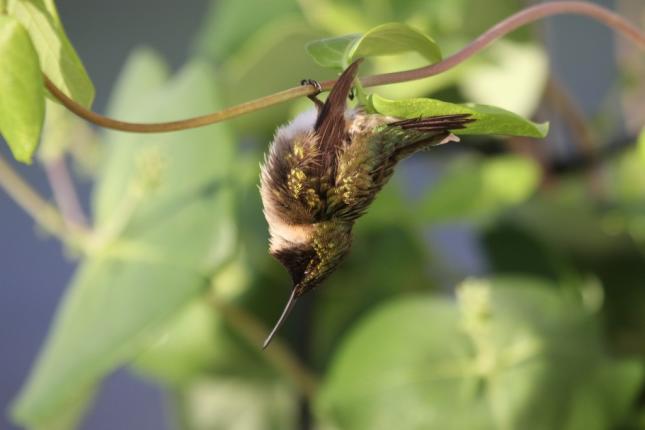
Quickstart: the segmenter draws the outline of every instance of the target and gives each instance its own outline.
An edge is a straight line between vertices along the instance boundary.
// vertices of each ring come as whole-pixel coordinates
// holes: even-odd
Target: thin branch
[[[560,114],[575,138],[574,140],[585,157],[592,159],[596,159],[597,143],[593,132],[590,128],[583,114],[566,87],[556,78],[552,76],[548,79],[545,91],[545,97],[553,109]]]
[[[43,161],[43,166],[53,193],[56,204],[68,228],[75,229],[87,230],[88,226],[87,218],[84,213],[78,197],[74,183],[68,170],[64,156],[61,155],[50,159]]]
[[[631,40],[642,49],[645,49],[645,33],[619,15],[607,9],[590,3],[579,1],[561,1],[539,4],[525,9],[498,23],[457,53],[438,63],[412,70],[369,76],[361,79],[362,86],[369,87],[418,80],[442,73],[460,64],[488,46],[494,41],[522,26],[550,16],[564,14],[574,14],[588,16],[611,28]],[[48,77],[44,75],[44,81],[47,88],[59,101],[75,114],[101,127],[123,131],[142,133],[154,133],[176,131],[204,126],[230,119],[300,97],[313,94],[316,90],[311,86],[299,86],[234,106],[215,113],[176,121],[159,123],[135,123],[118,120],[98,114],[87,109],[64,94]],[[335,79],[321,82],[321,90],[330,90],[334,84]]]
[[[545,91],[545,96],[551,107],[563,119],[574,139],[573,140],[583,156],[586,159],[591,163],[590,167],[586,172],[590,192],[599,200],[603,199],[604,193],[602,175],[599,162],[598,153],[598,144],[593,132],[585,119],[584,115],[565,86],[560,83],[555,77],[551,76],[548,80]]]
[[[306,398],[313,401],[317,389],[318,383],[317,377],[308,369],[298,359],[280,339],[274,339],[271,345],[263,351],[266,358],[279,370],[286,375]],[[268,331],[266,327],[251,315],[242,309],[231,305],[218,298],[215,293],[210,293],[207,298],[209,303],[222,315],[229,324],[251,344],[257,346],[259,351]]]
[[[0,154],[0,188],[3,188],[14,201],[40,225],[44,229],[65,243],[72,245],[76,244],[70,232],[66,227],[65,221],[58,211],[42,197],[25,181],[20,176],[6,160]]]

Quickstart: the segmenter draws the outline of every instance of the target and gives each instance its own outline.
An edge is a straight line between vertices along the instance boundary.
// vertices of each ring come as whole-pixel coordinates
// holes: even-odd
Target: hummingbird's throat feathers
[[[271,240],[270,253],[284,265],[290,273],[295,286],[299,289],[297,296],[315,287],[332,272],[348,253],[351,246],[351,233],[352,225],[340,222],[328,221],[306,226],[292,226],[282,225],[280,231],[271,228]]]
[[[273,254],[296,246],[307,246],[311,243],[313,234],[314,226],[310,224],[290,225],[286,223],[278,217],[269,214],[265,212],[269,226],[270,242],[269,252]]]

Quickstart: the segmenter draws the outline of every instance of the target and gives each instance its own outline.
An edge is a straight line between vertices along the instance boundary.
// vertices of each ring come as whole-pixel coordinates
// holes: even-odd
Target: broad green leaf
[[[315,62],[321,66],[334,69],[342,69],[346,64],[347,53],[349,48],[359,39],[362,37],[361,34],[352,34],[338,37],[326,38],[307,43],[305,47],[308,54],[313,58]]]
[[[434,428],[487,430],[508,429],[543,430],[547,428],[556,430],[565,429],[577,407],[577,390],[587,381],[600,375],[616,363],[605,354],[600,333],[593,320],[578,303],[568,299],[550,284],[528,278],[500,278],[490,281],[467,281],[460,289],[458,305],[445,299],[414,297],[394,301],[371,314],[348,335],[332,363],[316,404],[318,412],[330,427],[357,430],[368,429],[373,430],[397,428],[416,429]],[[615,425],[614,406],[598,404],[599,414]],[[610,387],[618,387],[623,381],[612,381]],[[635,392],[628,392],[629,400],[633,400]]]
[[[376,56],[384,56],[410,52],[416,52],[432,63],[440,61],[442,57],[438,45],[428,36],[408,25],[399,23],[389,23],[372,28],[364,34],[352,34],[338,37],[326,38],[311,42],[306,45],[307,51],[317,63],[324,67],[337,68],[344,68],[357,58]]]
[[[216,327],[220,322],[212,308],[206,301],[197,299],[184,308],[162,328],[160,334],[152,338],[150,343],[136,359],[133,364],[136,370],[144,374],[168,383],[178,384],[195,376],[200,372],[212,366],[216,352],[214,341],[216,337]]]
[[[0,15],[0,132],[7,142],[16,160],[29,164],[38,143],[44,120],[45,101],[41,74],[37,54],[26,30],[20,23],[11,17]]]
[[[54,419],[72,403],[82,391],[99,382],[103,376],[135,357],[158,334],[160,329],[208,286],[210,276],[232,255],[236,230],[233,218],[232,184],[225,179],[235,151],[232,139],[224,125],[163,135],[137,135],[112,132],[106,139],[111,147],[105,169],[99,177],[94,197],[98,236],[89,257],[82,263],[57,314],[56,320],[37,365],[14,408],[14,418],[21,424],[36,426]],[[164,83],[157,58],[145,52],[133,58],[118,86],[135,92],[126,95],[139,101],[129,105],[118,99],[111,104],[124,110],[135,110],[139,118],[152,122],[216,110],[213,72],[201,63],[191,63],[170,81]],[[138,83],[150,78],[150,83],[137,88],[131,83]],[[110,113],[119,116],[122,112],[114,110]]]
[[[46,344],[28,381],[13,408],[12,414],[16,422],[29,427],[45,427],[46,422],[59,421],[61,415],[105,375],[137,353],[137,345],[148,336],[150,331],[160,324],[176,310],[177,306],[184,303],[196,293],[203,284],[203,279],[193,271],[178,269],[169,265],[96,259],[81,265],[58,312]]]
[[[347,62],[350,63],[357,58],[373,56],[390,55],[406,52],[416,52],[432,63],[440,61],[442,57],[441,51],[435,41],[428,36],[408,25],[399,23],[389,23],[375,27],[367,32],[350,47],[347,53]]]
[[[431,116],[454,114],[471,114],[476,121],[470,124],[464,130],[456,130],[454,134],[463,135],[489,135],[522,136],[538,138],[544,138],[548,132],[548,124],[536,124],[513,113],[497,107],[468,103],[464,104],[455,104],[428,98],[421,98],[402,100],[389,100],[375,94],[371,95],[371,105],[376,112],[401,118],[415,118]]]
[[[420,201],[418,213],[423,220],[433,222],[465,220],[472,220],[488,216],[523,202],[533,194],[539,184],[540,176],[539,166],[531,160],[520,156],[507,155],[490,158],[461,157],[452,162],[439,180],[428,192],[427,196]]]
[[[42,72],[46,74],[58,88],[62,90],[65,94],[86,107],[90,107],[94,98],[94,87],[80,59],[65,33],[52,0],[9,0],[9,13],[22,23],[28,31],[39,55]]]

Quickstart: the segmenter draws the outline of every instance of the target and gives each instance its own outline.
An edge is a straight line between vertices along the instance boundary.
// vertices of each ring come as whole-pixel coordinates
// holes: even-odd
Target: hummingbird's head
[[[271,239],[270,253],[285,266],[292,278],[293,286],[290,296],[280,317],[265,341],[263,347],[266,348],[275,334],[283,323],[293,307],[298,297],[319,285],[328,275],[332,273],[349,252],[351,245],[351,232],[352,224],[330,220],[313,224],[303,225],[288,225],[281,223],[270,223]]]
[[[272,241],[271,253],[288,271],[291,276],[296,298],[319,285],[325,278],[331,274],[346,256],[350,250],[352,238],[351,233],[351,224],[333,221],[326,221],[306,226],[291,226],[286,228],[299,229],[298,234],[290,234],[291,239],[298,237],[299,240],[289,241]]]

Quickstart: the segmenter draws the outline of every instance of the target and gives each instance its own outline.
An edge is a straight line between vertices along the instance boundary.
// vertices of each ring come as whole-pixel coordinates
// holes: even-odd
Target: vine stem
[[[42,163],[53,193],[55,201],[63,219],[68,228],[72,229],[77,228],[84,230],[88,230],[88,222],[83,210],[64,156],[59,156],[45,160]]]
[[[71,233],[82,235],[84,231],[77,231],[73,232],[67,228],[65,221],[56,208],[50,204],[33,189],[12,167],[0,154],[0,188],[3,188],[12,199],[44,229],[59,239],[64,243],[75,246],[74,237]]]
[[[442,73],[460,64],[488,46],[494,41],[522,26],[553,15],[568,14],[583,15],[594,19],[618,32],[634,42],[640,49],[645,49],[645,33],[616,13],[597,5],[581,1],[558,1],[540,4],[526,8],[498,23],[469,44],[460,51],[438,63],[416,69],[370,76],[361,79],[362,86],[369,87],[418,80]],[[84,119],[102,127],[122,131],[142,133],[155,133],[175,131],[205,126],[230,119],[300,97],[313,94],[316,90],[313,86],[304,86],[294,87],[213,113],[176,121],[157,123],[137,123],[122,121],[98,114],[87,109],[67,96],[45,75],[44,82],[50,93],[72,112]],[[330,90],[336,80],[328,80],[320,83],[322,90]]]
[[[280,339],[274,339],[271,345],[264,350],[264,356],[279,370],[290,379],[302,394],[310,401],[314,399],[318,385],[318,379],[291,351]],[[231,326],[251,344],[257,346],[259,351],[269,329],[241,308],[227,303],[219,298],[215,293],[211,292],[207,297],[209,304],[219,312]]]

